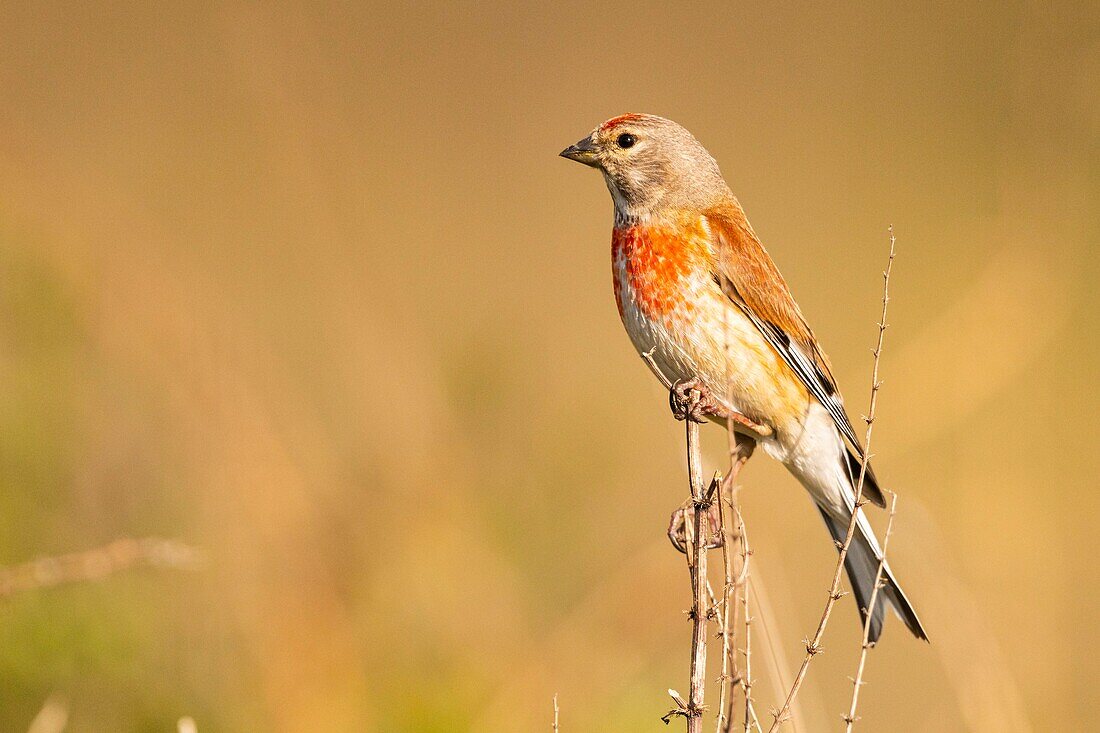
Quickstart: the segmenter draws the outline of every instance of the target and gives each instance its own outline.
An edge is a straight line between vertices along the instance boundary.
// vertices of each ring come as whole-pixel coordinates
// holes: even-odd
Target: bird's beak
[[[598,162],[596,158],[596,153],[597,149],[591,135],[564,149],[560,154],[560,156],[583,164],[592,167],[598,167]]]

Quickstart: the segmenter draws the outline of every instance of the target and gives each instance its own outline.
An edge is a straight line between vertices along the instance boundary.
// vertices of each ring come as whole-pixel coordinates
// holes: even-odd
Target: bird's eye
[[[624,133],[619,135],[616,142],[620,148],[631,148],[636,142],[635,136],[629,133]]]

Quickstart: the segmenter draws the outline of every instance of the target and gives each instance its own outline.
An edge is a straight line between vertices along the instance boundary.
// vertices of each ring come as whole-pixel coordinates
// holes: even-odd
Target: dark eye
[[[620,148],[631,148],[636,142],[635,136],[629,133],[624,133],[619,135],[616,142]]]

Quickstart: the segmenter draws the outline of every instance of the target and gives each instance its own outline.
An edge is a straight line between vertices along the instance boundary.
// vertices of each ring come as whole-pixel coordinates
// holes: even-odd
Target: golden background
[[[893,620],[871,658],[858,729],[921,731],[1085,730],[1096,723],[1097,425],[1100,16],[1094,3],[713,4],[482,4],[2,3],[0,16],[0,564],[91,548],[123,536],[169,536],[202,548],[197,569],[133,569],[99,581],[18,593],[0,602],[0,730],[23,731],[51,693],[68,700],[71,731],[164,731],[189,714],[203,731],[548,731],[556,691],[565,732],[662,730],[668,687],[687,690],[687,572],[663,535],[668,514],[687,495],[680,426],[668,417],[664,393],[629,346],[613,307],[609,270],[610,199],[597,175],[555,156],[605,117],[632,110],[663,114],[685,124],[714,154],[832,357],[854,418],[865,409],[888,223],[899,235],[875,449],[879,476],[902,496],[890,555],[934,642],[918,644]],[[772,652],[761,633],[754,649],[761,709],[778,704],[773,665],[790,668],[816,621],[835,559],[817,513],[783,469],[761,455],[742,473],[757,579],[767,596]],[[860,634],[851,600],[842,600],[801,698],[800,731],[836,729],[847,703]],[[707,466],[721,467],[723,435],[707,435]]]

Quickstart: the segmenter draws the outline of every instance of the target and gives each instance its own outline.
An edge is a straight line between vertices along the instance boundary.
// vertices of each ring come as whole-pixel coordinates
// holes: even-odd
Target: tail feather
[[[866,610],[870,604],[881,555],[878,544],[866,519],[861,513],[845,561],[845,566],[858,606],[861,619],[866,623]],[[869,642],[877,642],[882,632],[886,606],[890,605],[916,638],[928,641],[928,637],[915,611],[893,576],[888,564],[883,565],[885,585],[879,591],[870,623]],[[849,519],[833,516],[823,507],[818,507],[833,538],[837,543],[843,543],[847,533]]]

